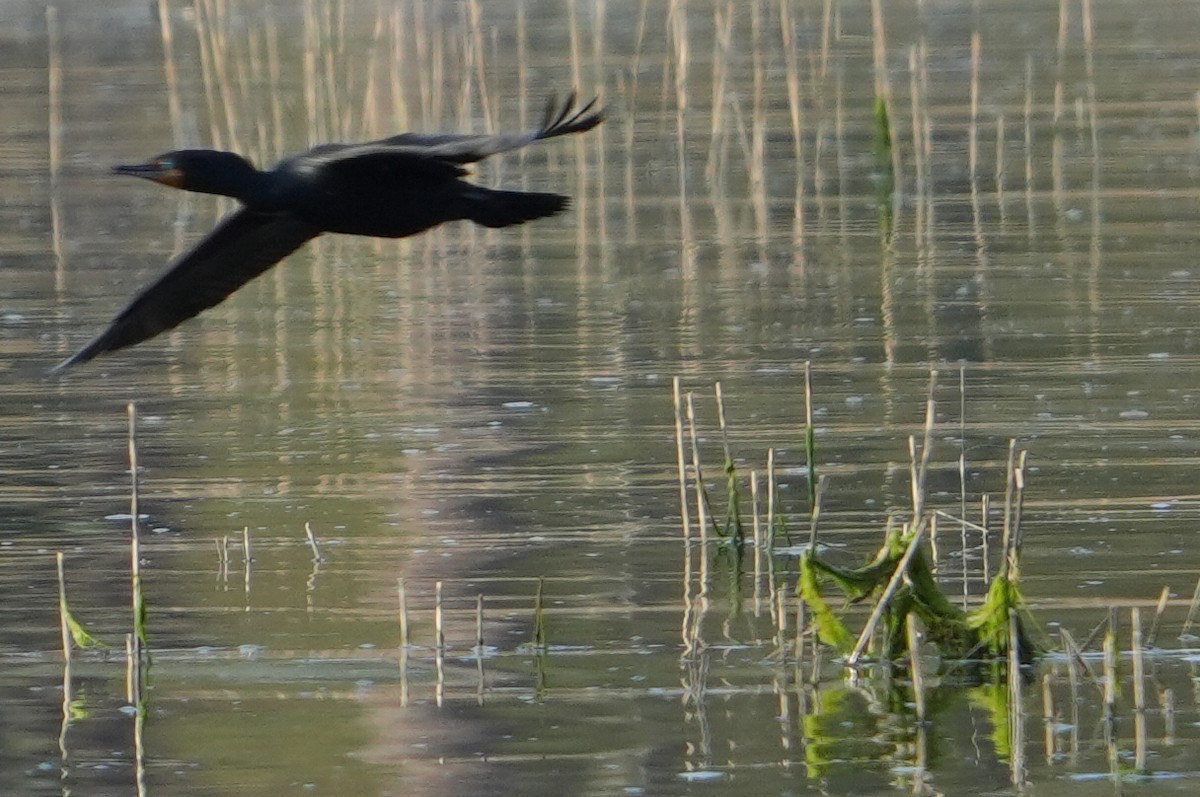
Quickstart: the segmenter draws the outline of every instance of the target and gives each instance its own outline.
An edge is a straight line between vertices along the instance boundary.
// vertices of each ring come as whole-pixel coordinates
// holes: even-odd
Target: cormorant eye
[[[160,159],[157,164],[160,169],[165,170],[173,170],[176,168],[176,164],[174,160],[168,158],[166,159]]]

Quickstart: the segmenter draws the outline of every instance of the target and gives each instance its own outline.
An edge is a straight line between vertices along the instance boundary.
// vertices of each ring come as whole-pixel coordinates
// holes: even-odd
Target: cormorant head
[[[252,164],[237,154],[222,151],[193,149],[174,151],[162,154],[143,164],[119,165],[114,168],[114,173],[140,177],[172,187],[190,191],[220,195],[243,199],[253,192],[255,185],[255,178],[259,173]]]

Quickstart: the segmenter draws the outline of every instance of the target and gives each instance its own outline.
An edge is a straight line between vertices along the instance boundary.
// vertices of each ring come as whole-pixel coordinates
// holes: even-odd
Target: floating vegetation
[[[81,649],[97,648],[106,649],[110,646],[92,636],[73,615],[69,608],[66,594],[64,557],[62,552],[56,552],[60,622],[64,657],[69,662],[73,647]]]
[[[811,366],[806,363],[804,436],[810,517],[809,544],[801,551],[794,592],[806,608],[814,636],[854,664],[869,654],[874,658],[895,661],[913,657],[914,619],[920,622],[925,638],[938,646],[944,659],[1014,661],[1027,665],[1044,647],[1034,642],[1027,628],[1032,624],[1019,589],[1020,520],[1025,488],[1026,456],[1010,441],[1004,504],[1004,520],[999,568],[980,604],[971,612],[954,604],[943,592],[936,578],[937,552],[933,538],[939,515],[967,522],[928,507],[926,484],[933,439],[937,374],[931,373],[922,440],[909,437],[912,508],[906,521],[897,522],[898,514],[890,517],[879,549],[868,562],[858,567],[844,567],[822,557],[817,543],[823,480],[817,473],[812,393]],[[721,432],[728,511],[724,525],[713,524],[722,539],[741,547],[740,491],[742,487],[730,449],[723,392],[719,383],[715,390]],[[676,383],[676,408],[687,406],[693,465],[692,480],[698,512],[708,508],[709,498],[700,469],[693,394],[680,399]],[[822,587],[827,583],[836,586],[851,605],[871,600],[872,610],[864,626],[856,633],[822,595]],[[764,539],[755,538],[756,549],[777,535],[786,534],[786,526],[774,507],[774,449],[768,453],[769,510]],[[750,483],[755,529],[761,529],[756,473]],[[681,495],[683,516],[689,514],[686,490]],[[686,471],[679,472],[680,486],[689,483]],[[677,415],[675,427],[678,435],[685,428]],[[684,450],[684,440],[676,440],[678,452]]]

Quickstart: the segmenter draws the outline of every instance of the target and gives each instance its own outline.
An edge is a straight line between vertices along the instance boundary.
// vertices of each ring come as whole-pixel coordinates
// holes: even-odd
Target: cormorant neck
[[[258,170],[251,166],[250,171],[246,173],[237,187],[237,193],[229,194],[247,206],[266,206],[272,204],[273,200],[272,184],[269,173]]]
[[[207,162],[186,170],[183,187],[187,190],[224,196],[233,198],[248,206],[261,206],[271,204],[271,182],[269,173],[258,170],[247,160],[233,153],[223,152],[215,153]]]

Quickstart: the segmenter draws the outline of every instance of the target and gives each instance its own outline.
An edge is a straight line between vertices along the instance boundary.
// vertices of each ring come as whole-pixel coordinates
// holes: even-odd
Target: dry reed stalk
[[[409,690],[408,663],[409,651],[407,645],[401,645],[399,657],[400,703],[401,707],[407,707],[409,704]]]
[[[827,474],[822,474],[819,478],[814,496],[810,518],[809,550],[814,554],[816,553],[819,526],[822,510],[823,499],[827,490],[828,478]]]
[[[129,705],[137,706],[140,702],[140,665],[136,649],[135,634],[128,632],[125,636],[126,686],[126,700]]]
[[[243,548],[244,570],[244,590],[247,595],[249,594],[251,585],[251,575],[253,558],[251,554],[250,541],[248,526],[243,528]]]
[[[775,465],[775,450],[772,446],[767,453],[767,519],[765,532],[766,536],[766,548],[768,552],[773,552],[776,527],[776,509],[777,489]],[[1200,594],[1200,584],[1198,584],[1198,594]]]
[[[1166,688],[1159,694],[1161,713],[1163,720],[1163,740],[1168,745],[1173,745],[1175,742],[1175,720],[1176,712],[1174,690],[1171,688]]]
[[[1064,649],[1067,653],[1068,659],[1068,682],[1069,692],[1066,704],[1069,708],[1070,713],[1068,719],[1071,729],[1070,749],[1073,754],[1078,751],[1079,731],[1079,710],[1081,702],[1081,697],[1079,693],[1079,676],[1081,669],[1080,665],[1086,665],[1069,634],[1063,629],[1059,629],[1063,635]],[[1092,684],[1098,684],[1093,677]]]
[[[436,581],[435,586],[434,621],[435,639],[435,668],[436,672],[435,691],[435,702],[438,707],[442,707],[445,691],[445,642],[443,624],[443,581]]]
[[[754,550],[753,599],[755,617],[759,617],[762,591],[763,559],[765,555],[762,525],[760,517],[761,505],[760,498],[759,475],[757,470],[751,470],[749,475],[751,496],[752,530]]]
[[[304,55],[302,68],[308,139],[307,143],[311,146],[325,139],[318,98],[319,77],[317,70],[317,56],[321,49],[317,27],[317,20],[313,0],[305,0],[303,18]]]
[[[1115,608],[1110,608],[1103,640],[1103,693],[1104,715],[1105,720],[1111,724],[1115,717],[1115,710],[1117,683],[1117,621]]]
[[[1045,752],[1045,759],[1047,763],[1053,763],[1056,750],[1056,731],[1057,719],[1055,712],[1052,684],[1053,680],[1050,671],[1042,674],[1041,683],[1043,740]]]
[[[483,706],[485,703],[486,679],[484,667],[484,658],[482,646],[476,658],[477,688],[476,689],[476,701],[478,706]]]
[[[792,3],[787,0],[779,0],[779,22],[785,70],[785,81],[787,90],[789,117],[792,133],[793,157],[798,170],[803,164],[803,146],[804,112],[801,100],[800,65],[795,29],[795,22],[792,16]],[[802,188],[803,183],[801,179],[798,184]]]
[[[45,12],[48,57],[47,76],[47,100],[48,154],[51,232],[51,240],[55,261],[55,291],[60,294],[65,288],[66,277],[65,264],[65,249],[63,240],[61,199],[62,125],[62,74],[61,39],[57,7],[47,5]]]
[[[668,0],[668,22],[673,59],[671,63],[674,77],[673,85],[675,94],[677,167],[679,171],[680,197],[686,196],[686,119],[689,105],[688,98],[689,39],[688,34],[686,4],[685,0]]]
[[[1010,563],[1008,557],[1011,544],[1016,462],[1017,453],[1015,439],[1010,439],[1006,464],[1006,481],[1001,542],[1001,574],[1007,574]]]
[[[368,48],[367,65],[365,69],[366,79],[359,103],[360,123],[353,137],[366,140],[379,138],[382,134],[382,128],[379,117],[381,102],[379,81],[377,80],[378,62],[381,58],[382,43],[385,27],[383,8],[378,11],[372,30],[371,42]]]
[[[996,114],[996,148],[995,179],[998,208],[1003,222],[1005,209],[1004,193],[1005,175],[1005,155],[1006,135],[1005,118],[1003,114]]]
[[[443,581],[435,581],[434,625],[435,633],[435,645],[439,655],[444,654],[445,647],[443,605]]]
[[[1033,126],[1032,122],[1033,108],[1033,63],[1032,56],[1027,56],[1026,60],[1023,117],[1024,124],[1023,129],[1024,175],[1025,197],[1027,220],[1027,236],[1032,239],[1035,228],[1035,217],[1033,197],[1034,176],[1033,155]]]
[[[798,233],[798,242],[802,242],[804,225],[805,170],[804,144],[805,118],[801,94],[800,67],[791,0],[779,0],[779,22],[781,31],[789,114],[792,136],[794,169],[796,173],[794,202],[793,206],[794,228]]]
[[[680,378],[676,376],[672,378],[675,441],[682,529],[685,542],[690,542],[691,537],[690,518],[690,512],[688,504],[687,476],[683,424],[683,405]]]
[[[753,67],[753,86],[751,116],[751,157],[748,167],[751,183],[751,197],[755,216],[757,236],[760,246],[765,247],[768,228],[768,207],[766,173],[766,125],[767,117],[764,107],[765,68],[763,54],[761,7],[758,1],[751,4],[751,48]],[[768,260],[765,251],[761,259]]]
[[[1016,581],[1019,577],[1020,555],[1023,540],[1021,523],[1025,490],[1025,477],[1027,461],[1027,451],[1023,450],[1019,452],[1016,468],[1013,473],[1014,481],[1014,512],[1012,522],[1011,538],[1005,552],[1009,566],[1009,575]]]
[[[485,600],[483,594],[478,594],[476,604],[476,648],[478,656],[481,660],[485,646],[484,637],[484,620]]]
[[[972,33],[971,42],[971,66],[970,89],[970,111],[968,133],[968,172],[973,191],[977,190],[976,183],[978,176],[978,122],[979,92],[981,57],[981,41],[980,34],[977,30]]]
[[[926,182],[924,197],[924,213],[925,245],[928,255],[932,255],[936,250],[935,223],[937,206],[934,197],[933,182],[930,177]],[[926,112],[923,125],[923,146],[928,179],[929,166],[933,161],[933,123],[930,115]]]
[[[981,519],[980,525],[982,542],[981,549],[982,581],[985,587],[990,584],[991,579],[990,568],[990,533],[991,495],[985,492],[981,497],[980,515]]]
[[[1155,647],[1157,637],[1161,627],[1161,623],[1170,597],[1170,587],[1165,584],[1161,591],[1156,607],[1155,612],[1150,629],[1146,636],[1145,647],[1150,648]]]
[[[985,532],[986,528],[969,520],[965,520],[951,513],[944,510],[937,509],[931,511],[931,516],[935,515],[941,519],[961,524],[969,531],[975,531],[981,533]]]
[[[752,531],[754,544],[757,549],[761,549],[763,545],[762,525],[760,515],[761,504],[760,499],[759,474],[757,470],[751,470],[749,476],[751,497],[752,519]]]
[[[927,107],[926,98],[930,96],[928,73],[928,49],[923,36],[918,45],[919,85],[921,108],[919,134],[914,134],[914,138],[919,140],[919,148],[924,169],[924,177],[923,190],[918,194],[917,205],[922,211],[924,249],[932,256],[936,246],[935,226],[933,222],[935,215],[935,207],[931,167],[933,160],[933,122]]]
[[[240,125],[227,56],[231,49],[227,39],[226,32],[228,25],[226,18],[226,6],[224,0],[207,0],[211,24],[208,29],[212,39],[210,52],[220,94],[227,135],[227,140],[232,148],[238,146],[241,140]]]
[[[917,618],[915,613],[909,612],[906,616],[906,636],[909,654],[910,670],[917,722],[924,722],[926,714],[925,686],[925,676],[920,651],[921,635],[917,625]]]
[[[57,191],[61,165],[62,97],[62,69],[61,38],[57,8],[49,4],[45,9],[45,15],[48,57],[47,66],[48,153],[50,185],[52,191]]]
[[[719,381],[714,384],[714,391],[718,414],[718,422],[721,435],[724,458],[726,463],[732,463],[732,457],[729,445],[726,415],[721,383]]]
[[[811,360],[806,360],[804,368],[805,433],[806,464],[810,509],[815,508],[816,502],[817,481],[816,476],[815,449],[814,396]]]
[[[389,16],[389,59],[387,63],[388,83],[391,102],[389,116],[392,128],[410,129],[411,125],[410,112],[406,94],[401,83],[402,65],[406,63],[408,55],[402,30],[401,11],[399,7],[394,7]]]
[[[1145,672],[1145,648],[1143,642],[1143,636],[1140,607],[1131,607],[1130,612],[1131,634],[1131,653],[1133,688],[1134,710],[1138,712],[1144,712],[1146,705]]]
[[[922,523],[925,511],[926,480],[932,448],[934,423],[936,418],[936,406],[935,397],[938,375],[936,370],[931,370],[928,389],[923,429],[923,438],[918,456],[915,437],[909,437],[910,460],[910,472],[913,507],[913,525]]]
[[[577,4],[575,0],[571,0],[568,6],[568,21],[569,43],[571,52],[572,86],[577,88],[583,85],[582,75],[580,35],[577,12]]]
[[[1102,694],[1103,688],[1100,676],[1083,655],[1082,649],[1067,629],[1060,627],[1059,632],[1064,644],[1064,652],[1067,657],[1072,669],[1084,674],[1088,681]]]
[[[706,503],[706,498],[696,430],[693,392],[686,393],[686,409],[691,449],[692,465],[697,511],[697,522],[701,544],[706,546],[708,539],[708,525],[709,521]]]
[[[305,522],[305,529],[306,539],[312,552],[314,562],[320,562],[324,561],[322,557],[316,536],[312,529],[310,522]]]
[[[398,578],[398,616],[400,631],[400,647],[405,650],[409,645],[409,624],[408,601],[406,587],[404,578]]]
[[[218,119],[219,113],[216,97],[214,69],[211,48],[211,40],[209,30],[211,24],[205,0],[192,0],[201,70],[201,74],[209,123],[210,145],[216,149],[226,149]]]
[[[517,3],[515,29],[516,41],[517,71],[518,111],[523,130],[528,123],[529,118],[528,101],[529,83],[527,29],[525,2]],[[526,151],[523,147],[517,154],[519,162],[524,164],[526,155]],[[527,175],[522,169],[522,187],[527,187]]]
[[[960,492],[960,509],[959,522],[962,559],[962,574],[963,608],[966,609],[969,601],[969,582],[968,529],[971,524],[966,520],[967,510],[966,465],[966,424],[965,367],[959,366],[959,443],[960,450],[957,462]]]
[[[253,560],[251,549],[251,544],[248,526],[244,526],[242,534],[243,552],[243,558],[244,564],[248,567]]]
[[[786,599],[788,589],[782,585],[775,592],[775,599],[772,613],[776,629],[775,639],[776,649],[781,659],[786,659],[787,636],[786,638],[787,624]]]
[[[691,546],[685,545],[683,549],[684,561],[681,583],[683,587],[683,591],[681,603],[682,609],[680,628],[681,640],[684,650],[682,656],[686,658],[696,651],[692,634],[692,615],[694,608],[692,589],[693,580],[692,553]],[[701,549],[700,554],[701,558],[707,557],[706,551]]]
[[[64,554],[59,550],[56,554],[56,564],[59,600],[60,633],[65,666],[69,669],[72,661],[73,647],[72,636],[68,619],[69,611],[66,596]]]
[[[1058,25],[1056,43],[1056,65],[1060,83],[1066,67],[1066,49],[1069,35],[1070,13],[1070,0],[1059,0]],[[1058,123],[1060,118],[1059,113],[1056,107],[1054,123]]]
[[[415,2],[410,5],[412,12],[412,22],[411,29],[415,52],[415,63],[421,67],[416,70],[417,84],[421,114],[421,126],[427,129],[434,121],[432,110],[432,98],[430,54],[430,45],[434,34],[429,30],[425,21],[425,3]]]
[[[915,245],[919,252],[924,246],[924,230],[923,225],[924,203],[923,199],[926,191],[926,166],[922,143],[922,99],[919,80],[918,49],[914,44],[909,50],[910,104],[912,148],[913,153],[916,185],[914,190],[917,197],[916,208],[917,220],[914,225]]]
[[[224,535],[215,540],[218,554],[218,566],[217,581],[224,583],[226,590],[229,571],[229,535]]]
[[[1024,748],[1024,731],[1023,687],[1020,664],[1021,660],[1019,623],[1017,609],[1010,608],[1008,614],[1008,624],[1009,636],[1007,677],[1009,701],[1009,721],[1011,762],[1011,778],[1014,785],[1019,787],[1025,782]]]
[[[1186,618],[1178,638],[1184,639],[1188,638],[1191,628],[1194,623],[1198,613],[1200,613],[1200,579],[1198,579],[1195,587]]]
[[[148,793],[146,778],[146,749],[144,731],[147,712],[144,705],[139,702],[134,718],[133,740],[135,793],[136,797],[147,797]]]
[[[444,653],[440,648],[435,651],[435,704],[439,709],[443,706],[445,695],[445,658]]]
[[[248,125],[256,136],[256,149],[252,160],[261,164],[270,163],[273,150],[269,146],[268,131],[270,124],[264,116],[261,108],[251,106]],[[252,31],[248,37],[250,72],[250,83],[257,88],[267,85],[264,66],[266,61],[264,54],[265,44],[260,44],[260,34],[265,42],[265,31]],[[238,70],[243,79],[242,95],[245,100],[251,96],[251,87],[245,84],[245,70]]]
[[[128,425],[128,449],[131,483],[130,503],[131,527],[130,550],[131,586],[132,607],[135,633],[134,650],[140,667],[143,650],[146,641],[144,624],[145,618],[145,609],[141,581],[141,567],[139,513],[138,450],[136,434],[137,417],[136,404],[130,401],[127,405]]]
[[[533,642],[536,649],[543,651],[547,648],[548,643],[545,629],[544,608],[544,577],[539,577],[535,597],[533,613],[534,627],[534,637]]]
[[[324,20],[318,18],[321,44],[320,49],[321,62],[324,67],[322,76],[323,82],[323,104],[325,111],[326,137],[344,138],[339,121],[346,125],[353,116],[342,107],[342,94],[349,94],[334,75],[334,64],[345,63],[342,55],[343,45],[334,23],[337,6],[344,6],[341,0],[332,0],[324,4]]]
[[[727,2],[723,9],[720,5],[714,6],[714,35],[712,61],[713,67],[711,83],[712,89],[710,119],[710,142],[705,172],[706,178],[711,181],[724,174],[725,166],[725,151],[728,141],[725,128],[726,87],[729,56],[732,44],[732,26],[734,11],[732,2]]]
[[[1131,610],[1131,647],[1134,711],[1134,745],[1135,749],[1134,768],[1138,773],[1146,771],[1146,697],[1144,648],[1142,634],[1140,609],[1134,606]]]
[[[931,559],[931,574],[936,578],[939,571],[939,564],[938,525],[938,515],[936,512],[931,514],[928,520],[930,541]]]
[[[62,680],[62,699],[60,704],[61,718],[58,742],[60,758],[64,764],[63,771],[65,775],[69,754],[67,744],[67,734],[74,716],[73,704],[75,699],[72,669],[72,636],[68,621],[69,613],[66,598],[63,555],[61,551],[56,553],[56,557],[59,587],[59,600],[60,632],[62,639],[64,662]]]

